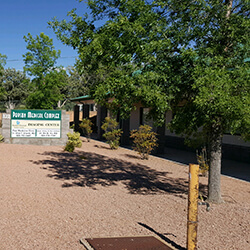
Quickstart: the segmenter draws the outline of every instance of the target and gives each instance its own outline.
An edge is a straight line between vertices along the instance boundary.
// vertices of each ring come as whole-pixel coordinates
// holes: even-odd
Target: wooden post
[[[193,164],[189,164],[189,183],[188,204],[188,212],[187,233],[187,248],[188,250],[192,250],[197,249],[197,237],[198,217],[198,201],[199,181],[199,165]]]

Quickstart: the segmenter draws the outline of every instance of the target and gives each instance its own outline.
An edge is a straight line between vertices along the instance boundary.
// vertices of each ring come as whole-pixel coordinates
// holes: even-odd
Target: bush
[[[206,147],[203,147],[200,153],[199,153],[197,149],[196,153],[197,161],[199,165],[199,171],[202,176],[207,176],[209,170],[209,166],[207,154]]]
[[[79,127],[82,129],[83,133],[86,137],[89,143],[90,140],[90,137],[93,131],[92,128],[93,123],[92,123],[90,119],[85,118],[85,119],[82,120],[82,123],[80,123]]]
[[[120,138],[122,134],[122,130],[117,128],[119,124],[116,120],[109,117],[106,117],[104,122],[101,128],[106,132],[103,135],[103,136],[107,141],[110,146],[111,149],[116,149],[120,146],[119,145]]]
[[[80,139],[80,133],[76,132],[72,133],[74,134],[71,133],[67,133],[68,139],[67,143],[64,150],[69,152],[73,152],[75,148],[75,147],[79,147],[79,149],[82,145],[82,141]]]
[[[64,150],[69,152],[73,152],[75,148],[74,143],[72,141],[68,141],[66,144],[65,148],[64,149]]]
[[[0,133],[0,143],[3,142],[4,142],[4,138]]]
[[[151,131],[152,129],[153,128],[148,125],[141,125],[139,128],[139,130],[132,130],[131,132],[131,136],[130,136],[133,140],[133,150],[137,151],[143,160],[144,159],[148,159],[149,154],[150,154],[155,147],[159,145],[155,142],[157,141],[156,135],[157,135],[155,132]]]

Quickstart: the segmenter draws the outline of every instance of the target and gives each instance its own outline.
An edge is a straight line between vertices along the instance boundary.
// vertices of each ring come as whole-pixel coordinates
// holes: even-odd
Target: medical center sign
[[[14,138],[61,138],[61,111],[49,110],[11,110],[11,137]]]

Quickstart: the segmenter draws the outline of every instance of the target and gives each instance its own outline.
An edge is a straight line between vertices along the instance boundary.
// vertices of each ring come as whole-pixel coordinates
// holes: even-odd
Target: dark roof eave
[[[70,101],[73,102],[77,102],[90,100],[94,100],[94,98],[89,95],[84,95],[86,96],[82,96],[74,98],[70,98]]]
[[[77,102],[81,103],[81,101],[86,101],[93,100],[94,102],[94,98],[93,97],[89,95],[87,95],[78,97],[68,99],[73,102]],[[110,95],[110,92],[107,92],[106,95],[108,99]]]

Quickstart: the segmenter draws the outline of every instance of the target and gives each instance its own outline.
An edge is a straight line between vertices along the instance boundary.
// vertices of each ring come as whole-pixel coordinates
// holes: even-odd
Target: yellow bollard
[[[198,216],[198,202],[199,182],[199,165],[193,164],[189,164],[189,183],[188,204],[188,212],[187,233],[187,248],[188,250],[192,250],[197,249],[197,236]]]

